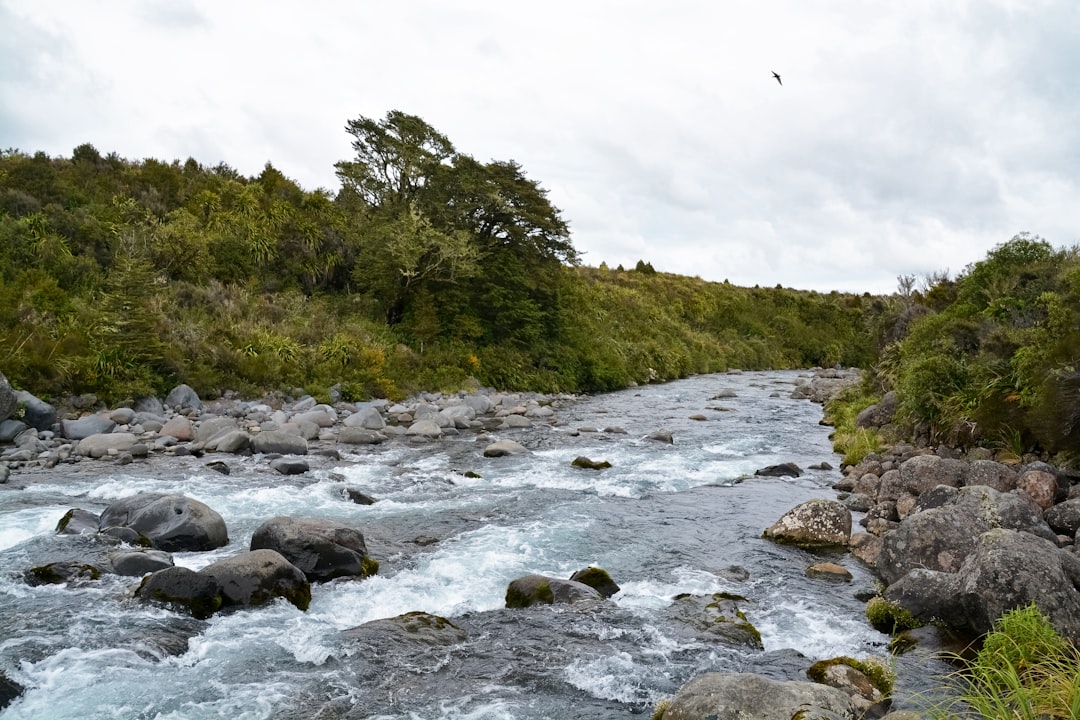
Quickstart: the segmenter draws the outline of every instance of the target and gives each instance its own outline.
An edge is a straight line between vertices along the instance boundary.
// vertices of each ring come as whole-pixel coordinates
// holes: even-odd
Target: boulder
[[[56,534],[72,535],[95,534],[99,531],[99,516],[89,511],[79,508],[71,508],[59,521],[56,528]]]
[[[123,576],[131,576],[140,577],[148,573],[156,572],[174,565],[171,555],[163,551],[151,549],[147,550],[124,550],[113,553],[108,556],[112,571],[116,574]]]
[[[899,485],[892,494],[894,501],[903,490],[917,496],[930,489],[940,485],[958,488],[964,484],[968,469],[964,461],[944,458],[934,455],[920,455],[911,458],[901,464],[899,472]]]
[[[310,423],[319,428],[325,428],[332,427],[335,421],[335,417],[325,410],[316,408],[306,412],[295,414],[290,421],[299,424]]]
[[[387,441],[387,436],[378,431],[354,426],[354,427],[342,427],[337,436],[337,442],[344,444],[361,445],[367,445],[378,444]]]
[[[359,409],[343,421],[343,425],[348,428],[359,428],[376,431],[381,430],[385,427],[386,423],[380,411],[375,406],[367,406]]]
[[[308,443],[304,438],[280,430],[260,432],[251,438],[250,445],[253,452],[259,454],[266,454],[275,453],[285,455],[306,455],[308,451]]]
[[[232,429],[220,433],[205,443],[204,450],[211,452],[236,453],[240,453],[247,449],[251,444],[251,438],[246,431],[238,429]]]
[[[666,429],[660,429],[647,435],[645,439],[652,441],[668,444],[673,444],[673,435],[671,431]]]
[[[99,458],[109,455],[128,451],[137,443],[137,437],[131,433],[113,433],[109,433],[89,435],[79,441],[75,451],[77,455],[94,458]]]
[[[681,687],[660,716],[665,720],[747,720],[754,719],[845,720],[854,720],[859,716],[849,695],[839,689],[816,683],[774,680],[754,673],[722,673],[714,672],[698,676]]]
[[[915,567],[946,572],[956,572],[973,547],[976,539],[985,531],[998,527],[1024,531],[1052,541],[1056,535],[1043,520],[1041,510],[1027,499],[1013,493],[1000,493],[987,486],[980,485],[959,489],[954,499],[940,506],[917,512],[904,519],[894,531],[884,536],[877,571],[887,584],[894,583]]]
[[[157,571],[145,578],[135,594],[139,598],[145,601],[153,601],[163,603],[173,608],[186,611],[196,618],[201,619],[209,618],[223,606],[222,585],[212,576],[183,567],[176,566]]]
[[[864,409],[856,416],[855,425],[859,428],[880,428],[892,422],[898,407],[896,392],[888,391],[879,402]]]
[[[57,409],[52,405],[25,391],[19,391],[15,393],[17,401],[24,404],[24,413],[22,419],[27,425],[42,431],[51,430],[57,422]]]
[[[483,453],[485,457],[499,457],[526,454],[530,451],[522,445],[514,441],[505,439],[497,441],[486,446]]]
[[[90,581],[96,580],[100,577],[101,571],[97,566],[75,561],[59,561],[35,567],[26,573],[24,579],[28,585],[35,586],[50,584],[73,584],[78,585]]]
[[[111,433],[117,425],[108,416],[99,414],[84,417],[74,420],[62,419],[61,424],[63,436],[72,440],[82,440],[93,435]]]
[[[774,477],[800,477],[803,471],[794,463],[788,462],[759,469],[755,473],[756,476]]]
[[[956,573],[916,568],[885,590],[885,598],[907,610],[922,621],[941,621],[953,629],[979,636],[990,631],[995,621],[1008,610],[1034,603],[1047,617],[1058,632],[1075,642],[1080,641],[1080,558],[1048,540],[1017,530],[994,528],[979,535]]]
[[[166,421],[159,431],[159,435],[167,435],[173,437],[177,440],[183,442],[191,442],[195,437],[195,432],[194,427],[190,419],[185,416],[177,415]]]
[[[773,525],[764,531],[764,537],[778,542],[808,547],[847,546],[850,540],[852,523],[850,511],[840,501],[820,499],[814,499],[805,502],[788,511]]]
[[[405,434],[412,437],[435,438],[442,436],[443,431],[437,422],[429,419],[423,419],[416,421],[410,425]]]
[[[360,490],[353,488],[345,488],[342,495],[348,500],[356,504],[363,505],[372,505],[378,500]]]
[[[881,717],[891,704],[888,695],[891,691],[890,683],[885,678],[886,671],[884,665],[876,662],[870,663],[846,657],[817,661],[807,671],[807,676],[815,682],[842,690],[851,698],[859,717],[866,718]]]
[[[270,464],[271,469],[285,475],[296,475],[308,472],[310,469],[309,463],[305,460],[298,458],[283,458],[274,459]]]
[[[0,371],[0,421],[8,420],[16,411],[18,401],[16,397],[15,392],[4,374]]]
[[[615,583],[606,571],[597,567],[591,566],[575,572],[570,578],[571,581],[578,582],[592,587],[604,597],[609,598],[620,592],[621,588]]]
[[[218,561],[201,570],[199,574],[214,580],[221,586],[222,607],[250,607],[263,605],[279,597],[284,598],[301,610],[307,610],[311,599],[310,585],[303,572],[276,551],[269,549],[258,549]]]
[[[681,594],[676,597],[667,612],[675,619],[688,625],[696,631],[698,637],[707,640],[721,640],[732,645],[756,649],[764,649],[760,633],[748,619],[739,606],[738,602],[744,602],[746,598],[726,593],[716,593],[709,595],[701,596],[690,594]]]
[[[467,636],[464,630],[445,618],[425,612],[415,611],[389,618],[375,620],[341,632],[346,639],[364,642],[378,648],[381,653],[394,646],[431,647],[455,645],[465,641]]]
[[[1041,508],[1045,511],[1052,507],[1061,494],[1061,489],[1055,475],[1051,472],[1044,470],[1028,470],[1019,475],[1017,482],[1017,489],[1025,493]]]
[[[358,530],[329,519],[279,516],[266,521],[255,530],[250,545],[251,550],[268,549],[276,551],[301,570],[309,582],[325,582],[339,577],[364,578],[377,573],[379,563],[368,556],[363,534]]]
[[[173,388],[168,394],[165,399],[164,404],[176,410],[183,410],[187,409],[202,410],[202,403],[197,393],[189,386],[184,383]]]
[[[499,426],[500,429],[519,429],[532,427],[532,420],[523,415],[511,414],[503,418],[501,423]]]
[[[508,585],[505,598],[505,607],[510,608],[524,608],[536,604],[571,604],[583,601],[602,599],[601,593],[589,586],[578,582],[534,574],[515,579]]]
[[[964,486],[987,486],[1002,493],[1008,492],[1016,488],[1017,480],[1017,474],[1013,468],[1003,464],[988,460],[977,460],[968,463],[967,470],[964,481]]]
[[[1080,530],[1080,496],[1060,503],[1047,510],[1043,515],[1053,532],[1075,538],[1078,530]]]
[[[106,508],[101,515],[100,528],[119,527],[128,528],[148,538],[155,549],[171,552],[211,550],[225,545],[228,541],[226,526],[221,516],[203,503],[179,494],[169,495],[145,493],[118,500]]]
[[[23,693],[24,688],[20,685],[7,677],[4,673],[0,672],[0,710],[1,712]],[[0,374],[0,381],[4,377]]]
[[[27,424],[21,421],[9,418],[0,422],[0,443],[5,443],[12,442],[18,436],[29,428]]]
[[[208,444],[212,442],[219,436],[239,429],[236,420],[230,417],[209,417],[202,420],[199,424],[194,438],[197,442]]]
[[[607,461],[595,461],[583,456],[577,456],[571,463],[572,466],[577,468],[599,470],[606,469],[612,467],[611,463]]]

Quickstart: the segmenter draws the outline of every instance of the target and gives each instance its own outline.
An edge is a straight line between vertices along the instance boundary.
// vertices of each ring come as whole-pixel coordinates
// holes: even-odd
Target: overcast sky
[[[744,285],[891,292],[899,274],[956,273],[1020,231],[1032,232],[1061,247],[1080,243],[1080,2],[1073,0],[880,1],[562,0],[528,3],[505,0],[398,0],[392,2],[221,0],[0,0],[0,147],[67,157],[82,142],[129,159],[196,160],[209,167],[223,161],[246,175],[257,175],[268,161],[306,189],[338,190],[333,163],[352,157],[345,121],[361,116],[382,119],[390,109],[418,115],[479,161],[516,159],[561,210],[586,265],[632,266],[643,258],[659,270]]]

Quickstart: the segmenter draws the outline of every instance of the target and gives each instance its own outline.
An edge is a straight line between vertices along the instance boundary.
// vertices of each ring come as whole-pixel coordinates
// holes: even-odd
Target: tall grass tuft
[[[1080,717],[1080,651],[1056,632],[1035,604],[1009,611],[997,622],[973,661],[949,678],[947,687],[956,694],[933,705],[929,715],[938,720],[952,720],[956,718],[1006,718],[1020,720],[1075,720]]]

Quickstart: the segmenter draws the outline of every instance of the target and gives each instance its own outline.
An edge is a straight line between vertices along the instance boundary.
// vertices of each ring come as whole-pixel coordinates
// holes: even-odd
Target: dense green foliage
[[[967,664],[949,680],[955,694],[935,704],[930,711],[931,717],[947,720],[958,718],[1074,719],[1080,717],[1080,652],[1054,630],[1045,616],[1033,605],[1009,611],[997,622],[973,661]]]
[[[1080,256],[1076,248],[1056,249],[1037,237],[1021,234],[991,250],[985,259],[970,265],[955,281],[938,275],[921,292],[911,291],[912,283],[892,302],[901,304],[880,315],[877,336],[883,346],[871,385],[863,389],[865,395],[895,390],[900,404],[899,425],[904,436],[929,445],[944,442],[961,447],[984,446],[1015,457],[1032,452],[1061,455],[1066,461],[1080,449],[1080,298]]]
[[[109,402],[163,391],[183,381],[210,397],[228,389],[248,393],[297,387],[324,394],[337,384],[346,398],[402,395],[418,389],[453,389],[473,380],[495,387],[547,391],[598,391],[732,367],[767,368],[870,364],[874,348],[865,319],[874,300],[867,297],[733,286],[658,273],[644,260],[633,270],[581,267],[562,213],[548,201],[545,190],[514,161],[480,162],[455,150],[449,140],[419,118],[394,111],[380,121],[361,117],[347,124],[356,157],[336,164],[340,191],[305,191],[268,163],[258,177],[244,177],[224,164],[208,168],[195,161],[130,161],[83,144],[67,159],[10,150],[0,153],[0,368],[14,384],[46,397],[92,392]]]

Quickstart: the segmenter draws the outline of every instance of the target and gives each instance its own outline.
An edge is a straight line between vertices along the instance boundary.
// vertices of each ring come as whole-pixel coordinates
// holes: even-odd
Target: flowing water
[[[262,458],[224,457],[233,469],[227,477],[204,467],[211,458],[166,458],[123,466],[97,461],[22,477],[17,471],[0,491],[0,670],[27,690],[1,714],[4,720],[80,718],[394,718],[429,719],[620,718],[651,713],[656,702],[696,675],[710,671],[751,671],[798,680],[812,661],[842,655],[883,657],[886,638],[868,625],[855,592],[873,584],[868,572],[844,554],[825,558],[845,565],[855,577],[846,585],[807,577],[805,569],[823,557],[761,539],[762,531],[800,501],[830,496],[839,471],[810,470],[800,478],[754,478],[755,469],[782,462],[837,465],[817,404],[789,399],[796,372],[701,376],[562,403],[554,426],[505,433],[533,450],[527,457],[483,458],[484,444],[468,433],[419,446],[399,440],[351,453],[299,477],[278,476]],[[130,599],[133,579],[110,576],[78,586],[27,586],[22,579],[34,547],[72,553],[85,538],[51,535],[58,519],[72,506],[99,512],[115,498],[145,492],[181,492],[206,503],[225,517],[230,544],[214,552],[175,554],[176,564],[196,569],[247,548],[253,529],[275,514],[330,517],[361,528],[382,568],[376,577],[313,586],[311,606],[305,613],[285,602],[198,620]],[[565,578],[591,564],[607,569],[622,591],[604,603],[504,609],[507,583],[530,572]],[[742,595],[741,609],[762,634],[764,651],[733,646],[688,625],[675,609],[677,594],[709,595],[718,591]],[[346,629],[415,610],[446,617],[465,632],[463,641],[433,645],[390,634],[346,635]],[[579,455],[613,463],[607,471],[581,470],[569,465]],[[379,501],[365,507],[343,499],[344,487],[359,488]],[[661,426],[674,432],[672,446],[643,439]],[[710,399],[730,389],[735,397]]]

